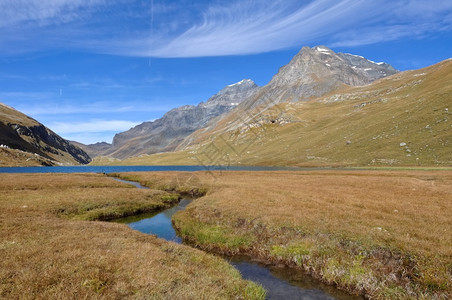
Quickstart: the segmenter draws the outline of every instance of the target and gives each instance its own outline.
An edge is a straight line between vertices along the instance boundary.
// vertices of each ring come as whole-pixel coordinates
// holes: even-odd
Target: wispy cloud
[[[52,122],[46,125],[59,135],[69,140],[77,141],[86,144],[90,144],[102,141],[111,142],[114,135],[119,132],[125,131],[139,124],[139,123],[122,120],[108,120],[94,119],[82,122]]]
[[[48,92],[43,91],[29,92],[21,92],[13,91],[11,92],[0,92],[0,101],[4,102],[8,102],[8,100],[19,100],[23,102],[29,101],[41,101],[49,98],[53,96],[53,94]]]
[[[448,1],[429,1],[414,0],[410,1],[396,1],[384,9],[391,8],[383,20],[383,22],[371,22],[365,23],[356,28],[348,28],[344,31],[335,34],[331,46],[344,46],[348,47],[372,44],[383,42],[391,41],[407,37],[419,39],[425,38],[434,33],[452,31],[452,2]]]
[[[105,38],[106,27],[111,29],[114,23],[108,24],[109,7],[124,0],[44,0],[1,0],[0,5],[0,53],[6,55],[14,55],[49,50],[75,48],[89,49],[91,41],[101,37]]]
[[[50,49],[82,49],[86,51],[132,56],[169,57],[190,57],[236,55],[261,53],[310,44],[317,44],[358,46],[408,37],[421,38],[440,31],[452,31],[452,2],[440,0],[382,0],[378,1],[360,0],[246,0],[189,2],[182,0],[176,0],[168,4],[156,1],[138,3],[121,0],[3,0],[0,4],[0,49],[7,54]]]
[[[98,132],[94,133],[78,133],[58,134],[67,140],[79,142],[85,144],[85,145],[94,144],[98,142],[106,142],[111,143],[114,136],[114,133],[110,132]]]
[[[171,37],[163,44],[152,39],[137,40],[131,42],[135,50],[131,49],[128,54],[142,56],[175,57],[187,57],[233,55],[260,53],[313,43],[356,46],[388,41],[405,37],[421,38],[433,32],[452,30],[451,26],[452,6],[451,2],[438,0],[426,2],[419,0],[395,0],[378,1],[356,0],[328,0],[302,1],[281,0],[277,1],[245,1],[241,0],[225,5],[211,5],[204,10],[202,22],[194,24],[181,34]]]
[[[19,26],[23,27],[30,26],[37,26],[42,27],[51,24],[55,24],[67,23],[80,18],[87,14],[93,8],[106,4],[105,0],[44,0],[2,0],[0,3],[0,28],[4,27]]]
[[[368,1],[351,0],[339,1],[321,0],[313,1],[300,5],[300,1],[289,1],[237,1],[225,6],[212,6],[207,8],[203,15],[203,21],[199,24],[194,25],[183,33],[170,40],[166,44],[137,54],[167,57],[184,57],[246,54],[266,52],[290,47],[326,36],[336,31],[351,25],[355,22],[370,16],[370,7],[374,5]]]

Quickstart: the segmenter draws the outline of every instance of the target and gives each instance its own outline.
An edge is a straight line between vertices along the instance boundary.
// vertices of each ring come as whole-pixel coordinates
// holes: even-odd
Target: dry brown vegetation
[[[86,220],[108,219],[118,216],[154,210],[166,207],[176,200],[176,196],[160,190],[140,190],[101,175],[90,174],[76,175],[48,174],[0,174],[0,299],[119,299],[128,298],[151,299],[181,299],[262,298],[264,294],[262,289],[253,283],[242,280],[238,272],[222,260],[189,247],[168,242],[132,230],[121,224]]]
[[[186,210],[175,215],[174,223],[185,239],[203,249],[225,253],[246,253],[269,261],[282,262],[295,267],[302,268],[319,278],[349,291],[377,299],[448,298],[452,295],[452,171],[328,171],[280,172],[199,172],[191,174],[180,174],[179,180],[175,181],[173,173],[139,173],[122,175],[122,177],[139,180],[147,185],[169,189],[187,189],[200,188],[208,192],[205,196],[194,201]]]
[[[0,148],[0,167],[36,166],[50,166],[55,165],[55,162],[49,159],[33,153],[23,151],[15,149]]]

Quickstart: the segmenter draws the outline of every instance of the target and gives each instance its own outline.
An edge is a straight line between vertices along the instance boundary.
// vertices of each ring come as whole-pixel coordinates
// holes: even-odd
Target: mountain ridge
[[[110,147],[99,152],[99,146],[84,146],[87,152],[94,154],[97,150],[97,155],[108,156],[114,158],[124,158],[138,155],[172,151],[189,135],[193,132],[207,125],[210,120],[229,111],[238,105],[241,101],[255,93],[259,88],[251,79],[245,79],[237,83],[225,87],[216,94],[210,97],[206,102],[202,102],[197,105],[186,105],[175,108],[166,113],[162,118],[149,122],[144,122],[124,132],[116,134]]]
[[[197,106],[184,106],[171,110],[158,120],[151,122],[145,122],[127,131],[114,135],[112,148],[99,154],[121,159],[133,156],[163,152],[178,151],[200,141],[198,136],[212,134],[215,128],[231,115],[230,111],[247,111],[248,115],[234,116],[235,120],[231,121],[229,126],[240,127],[243,122],[248,122],[252,116],[254,107],[271,106],[279,103],[305,101],[344,87],[348,85],[365,85],[379,78],[398,72],[387,63],[375,63],[360,56],[335,52],[324,46],[317,46],[312,48],[303,47],[297,55],[286,65],[280,68],[269,83],[261,88],[257,89],[253,81],[248,79],[225,87],[217,94],[211,97],[206,103],[202,102]],[[209,114],[200,112],[219,105],[228,108]],[[183,122],[175,130],[175,123],[187,116],[195,114],[196,118],[190,118],[190,122]],[[240,97],[240,101],[231,100],[231,95],[237,95],[237,90],[245,93]],[[253,88],[251,93],[247,93],[246,88]]]
[[[81,149],[73,145],[34,119],[22,113],[7,105],[0,103],[0,143],[1,147],[0,160],[0,164],[5,165],[61,165],[86,164],[90,162],[91,158]]]
[[[362,86],[384,77],[398,73],[391,65],[384,63],[376,63],[357,55],[337,53],[324,46],[304,47],[297,53],[288,64],[280,68],[268,84],[264,86],[252,97],[247,98],[234,110],[225,116],[215,124],[207,128],[199,130],[187,137],[176,150],[181,150],[195,143],[199,143],[208,136],[227,126],[228,130],[234,130],[249,122],[263,111],[280,103],[306,101],[349,86]]]

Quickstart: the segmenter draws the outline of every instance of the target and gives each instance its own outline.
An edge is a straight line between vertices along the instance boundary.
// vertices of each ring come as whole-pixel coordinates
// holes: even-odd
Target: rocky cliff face
[[[385,63],[376,63],[356,55],[340,53],[336,53],[324,46],[318,46],[313,48],[305,47],[293,58],[289,64],[281,68],[268,85],[262,89],[262,93],[258,95],[253,99],[248,100],[242,105],[253,106],[264,104],[268,102],[272,105],[279,103],[288,102],[306,101],[312,98],[322,96],[345,85],[354,86],[359,86],[368,84],[378,79],[397,73],[398,71],[391,66]]]
[[[81,149],[73,145],[53,132],[42,124],[10,107],[0,104],[0,143],[3,149],[16,150],[27,153],[31,153],[35,155],[40,164],[48,165],[59,164],[86,164],[91,161],[90,157]]]
[[[241,103],[245,99],[255,94],[259,88],[252,80],[247,79],[226,87],[206,101],[196,106],[188,105],[173,109],[167,113],[161,118],[152,122],[145,122],[127,131],[115,135],[112,146],[109,150],[102,153],[102,154],[122,159],[127,157],[153,153],[173,151],[186,137],[195,131],[206,126],[210,120],[231,110]]]

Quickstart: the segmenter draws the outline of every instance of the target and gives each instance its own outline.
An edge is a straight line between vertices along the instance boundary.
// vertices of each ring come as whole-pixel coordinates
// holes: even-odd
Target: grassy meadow
[[[364,295],[373,299],[450,299],[452,290],[452,198],[452,171],[413,171],[364,170],[345,171],[330,171],[270,172],[211,172],[179,173],[175,180],[174,173],[131,173],[118,175],[122,178],[136,180],[151,187],[170,190],[205,191],[206,195],[196,200],[185,210],[175,215],[173,222],[186,241],[200,248],[215,252],[248,254],[268,262],[281,263],[303,269],[318,278],[352,293]]]
[[[103,175],[90,174],[1,174],[0,187],[0,299],[7,299],[225,299],[263,299],[265,294],[262,288],[248,281],[243,280],[238,272],[223,260],[193,248],[161,240],[155,237],[134,231],[122,224],[98,221],[158,210],[168,207],[178,200],[176,195],[157,189],[142,190],[116,181]]]

